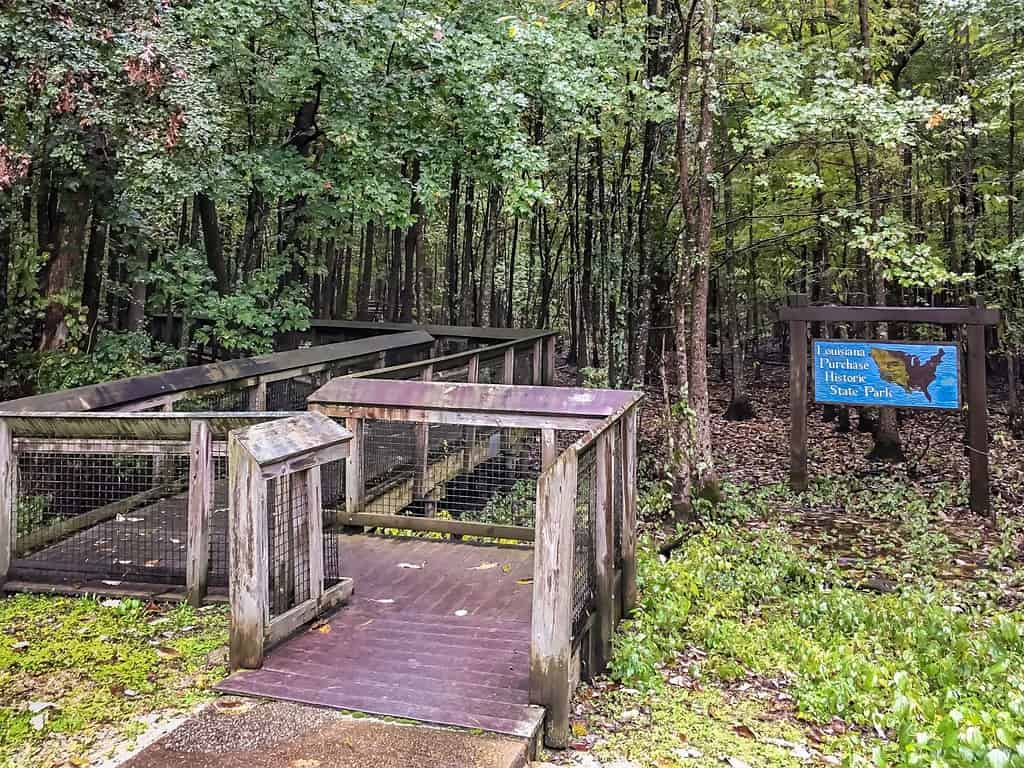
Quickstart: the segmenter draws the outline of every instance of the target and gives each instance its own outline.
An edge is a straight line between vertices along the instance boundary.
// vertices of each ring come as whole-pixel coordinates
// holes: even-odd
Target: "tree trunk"
[[[449,323],[457,325],[459,318],[459,275],[458,238],[461,179],[459,167],[457,163],[452,168],[450,180],[447,221],[446,257],[445,268],[447,281],[445,298],[446,314]]]
[[[63,221],[59,244],[45,267],[42,294],[46,302],[39,348],[42,352],[54,351],[63,346],[68,334],[66,311],[73,277],[82,262],[86,230],[89,214],[89,194],[83,186],[63,193],[62,212]]]
[[[108,228],[102,217],[101,207],[98,201],[93,207],[88,248],[83,276],[82,303],[86,309],[88,334],[88,349],[93,350],[97,332],[102,282],[102,267],[106,249]]]
[[[471,177],[466,183],[466,190],[463,217],[463,250],[460,280],[460,300],[459,323],[466,326],[472,325],[472,321],[475,316],[475,298],[473,280],[474,259],[473,254],[475,199],[474,201],[475,186],[474,181]]]
[[[207,263],[214,275],[216,288],[220,295],[227,295],[230,291],[230,285],[215,202],[204,193],[200,192],[195,195],[195,207],[198,211],[201,224]]]
[[[365,224],[365,234],[363,240],[362,256],[356,298],[356,319],[363,321],[370,320],[369,308],[373,274],[373,261],[375,234],[375,221],[371,219]]]

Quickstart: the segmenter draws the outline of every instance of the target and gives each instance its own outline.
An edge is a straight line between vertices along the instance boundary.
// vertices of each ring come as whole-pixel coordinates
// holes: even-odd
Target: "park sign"
[[[960,361],[958,345],[942,343],[911,343],[876,341],[854,341],[815,339],[813,345],[814,400],[820,403],[867,406],[958,410],[960,406]]]

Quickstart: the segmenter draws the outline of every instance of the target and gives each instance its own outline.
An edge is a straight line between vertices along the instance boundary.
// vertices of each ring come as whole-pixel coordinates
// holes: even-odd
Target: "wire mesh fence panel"
[[[91,580],[183,583],[186,561],[188,457],[187,453],[121,453],[41,451],[22,450],[17,455],[16,535],[14,572],[21,578],[64,581]]]
[[[573,636],[579,635],[592,609],[596,582],[595,548],[597,503],[597,453],[594,442],[578,456],[577,490],[574,523],[574,540],[572,604]]]
[[[279,616],[307,599],[311,596],[309,562],[309,522],[310,506],[304,475],[287,475],[268,480],[267,496],[268,549],[269,561],[268,577],[269,581],[269,611],[271,617]]]
[[[338,460],[322,465],[320,469],[323,527],[324,583],[325,588],[336,584],[342,576],[341,567],[342,559],[341,555],[342,539],[338,533],[336,524],[339,512],[343,512],[346,506],[345,460]]]
[[[517,385],[533,385],[533,353],[532,349],[522,349],[516,351],[515,357],[514,368],[513,383]]]
[[[482,360],[479,366],[478,383],[487,384],[500,384],[504,383],[504,361],[500,358],[486,360]]]
[[[440,382],[461,383],[465,383],[469,381],[469,369],[468,365],[464,365],[458,367],[435,371],[433,375],[433,381]]]
[[[173,410],[177,412],[240,412],[252,410],[250,403],[252,387],[243,387],[241,388],[227,388],[212,392],[191,394],[173,403]]]
[[[542,458],[539,430],[529,429],[367,420],[364,427],[363,466],[365,489],[363,511],[371,513],[435,518],[505,526],[532,527],[535,521],[536,482],[541,470]],[[558,441],[568,445],[579,433],[565,433]]]

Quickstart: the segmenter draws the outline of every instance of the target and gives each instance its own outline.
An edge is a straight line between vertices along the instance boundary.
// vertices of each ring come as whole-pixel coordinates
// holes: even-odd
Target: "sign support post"
[[[807,443],[808,324],[807,320],[796,317],[789,321],[790,337],[790,363],[791,417],[790,451],[791,459],[790,484],[794,491],[801,492],[808,487]],[[791,298],[791,307],[798,310],[807,306],[807,295],[799,294]]]

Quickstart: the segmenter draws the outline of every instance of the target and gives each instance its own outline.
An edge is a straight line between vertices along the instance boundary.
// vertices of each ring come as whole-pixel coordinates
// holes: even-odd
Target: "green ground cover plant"
[[[0,766],[88,765],[86,756],[101,747],[104,734],[128,740],[144,728],[140,718],[158,712],[187,711],[211,695],[210,686],[226,673],[219,650],[227,640],[227,613],[225,607],[213,606],[195,610],[187,606],[147,606],[138,601],[18,595],[0,601]]]
[[[617,637],[611,675],[626,686],[664,695],[664,668],[688,648],[697,647],[707,656],[691,664],[696,675],[721,686],[749,676],[784,676],[796,704],[795,716],[811,724],[840,719],[852,728],[842,748],[848,765],[1024,767],[1024,614],[962,593],[956,586],[927,578],[901,584],[887,594],[858,588],[828,558],[796,547],[782,528],[749,530],[732,524],[709,522],[665,560],[650,545],[641,550],[639,566],[641,602],[626,631]],[[856,502],[868,506],[886,506],[893,500],[883,496]],[[897,505],[911,521],[916,509],[903,500]],[[908,546],[912,568],[913,540]]]

